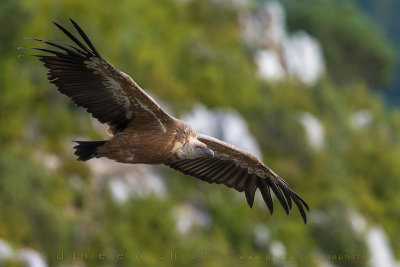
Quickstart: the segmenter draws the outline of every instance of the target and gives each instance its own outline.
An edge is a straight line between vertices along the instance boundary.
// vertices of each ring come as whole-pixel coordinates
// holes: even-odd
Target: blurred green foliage
[[[338,83],[351,83],[361,79],[366,81],[371,87],[377,87],[388,84],[393,78],[393,67],[396,60],[393,49],[389,43],[383,38],[384,34],[379,31],[378,27],[368,20],[366,16],[359,11],[352,1],[340,0],[307,0],[303,1],[289,0],[281,0],[286,4],[288,12],[288,25],[290,30],[296,30],[300,29],[305,30],[320,41],[323,47],[329,73]]]
[[[388,39],[393,45],[397,52],[400,48],[400,22],[398,19],[398,11],[400,8],[400,2],[396,0],[388,0],[384,1],[376,0],[354,0],[355,3],[370,16],[373,21],[379,25],[380,29],[384,32]],[[388,90],[385,91],[384,94],[386,102],[394,106],[398,107],[400,102],[400,67],[400,58],[398,54],[396,56],[396,62],[395,77],[393,80],[393,82],[388,85]]]
[[[285,246],[287,255],[318,255],[352,253],[369,254],[364,243],[353,231],[345,218],[349,211],[356,210],[365,217],[369,225],[380,224],[385,228],[396,251],[400,251],[399,211],[400,167],[400,113],[396,110],[388,111],[369,87],[386,82],[390,77],[393,53],[386,41],[373,25],[352,6],[332,0],[296,2],[287,0],[289,28],[307,30],[321,41],[328,65],[328,75],[310,88],[294,81],[271,83],[259,80],[250,51],[244,47],[235,9],[230,5],[205,0],[189,1],[166,0],[120,1],[109,8],[110,1],[2,0],[0,6],[0,236],[16,247],[30,247],[47,254],[50,267],[72,262],[56,259],[57,253],[107,253],[107,260],[85,260],[87,266],[152,266],[160,264],[160,255],[178,255],[161,262],[165,266],[211,266],[251,264],[265,267],[264,257],[270,253],[270,243],[265,247],[255,244],[255,226],[266,225],[269,231],[269,241],[280,240]],[[209,185],[162,168],[169,193],[165,200],[156,197],[132,198],[124,204],[115,204],[106,182],[99,185],[85,163],[75,162],[70,141],[79,136],[99,137],[85,111],[74,106],[46,80],[45,70],[36,59],[17,57],[17,46],[37,46],[28,37],[65,41],[66,37],[50,24],[52,20],[68,26],[68,17],[75,19],[87,33],[102,55],[120,69],[131,75],[138,83],[178,115],[190,109],[194,103],[201,102],[210,107],[229,107],[237,109],[246,119],[262,148],[264,161],[278,173],[309,203],[311,209],[309,225],[304,226],[296,209],[287,217],[277,204],[273,216],[269,216],[263,204],[248,209],[244,196],[223,186]],[[211,228],[197,228],[185,236],[177,232],[173,215],[175,206],[194,199],[202,204],[212,218]],[[303,110],[314,114],[325,127],[325,145],[320,151],[310,148],[298,117]],[[372,123],[361,128],[351,127],[350,116],[361,109],[372,113]],[[62,165],[55,171],[44,168],[42,153],[56,153]],[[317,266],[319,261],[299,260],[297,266]],[[332,262],[344,266],[363,266],[365,262]],[[263,260],[241,259],[241,255],[261,255]],[[325,214],[326,224],[312,218],[319,212]],[[78,188],[72,185],[76,178],[84,185]],[[269,263],[280,267],[287,262],[277,261]],[[114,260],[118,252],[124,255],[123,260]]]

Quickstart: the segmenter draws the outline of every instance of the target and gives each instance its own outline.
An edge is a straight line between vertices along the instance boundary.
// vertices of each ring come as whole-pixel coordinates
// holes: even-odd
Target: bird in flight
[[[71,19],[71,23],[84,42],[80,40],[59,24],[54,23],[74,44],[30,38],[56,48],[55,50],[43,48],[27,47],[19,47],[23,49],[33,49],[48,53],[44,54],[26,55],[38,57],[48,70],[48,80],[55,85],[59,92],[67,96],[77,105],[85,108],[95,118],[100,122],[109,125],[109,132],[112,136],[109,140],[99,141],[76,141],[75,153],[80,161],[103,157],[124,163],[140,164],[164,164],[176,170],[209,183],[223,184],[244,193],[249,206],[253,206],[256,191],[258,188],[271,214],[273,210],[272,190],[288,215],[294,201],[305,223],[307,219],[304,207],[309,210],[307,203],[290,188],[287,183],[257,158],[251,154],[236,147],[215,138],[197,133],[189,124],[170,115],[164,110],[128,75],[117,69],[101,56],[82,29]]]

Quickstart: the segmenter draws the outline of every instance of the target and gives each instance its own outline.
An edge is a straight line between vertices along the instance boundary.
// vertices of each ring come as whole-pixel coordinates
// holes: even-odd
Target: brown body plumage
[[[124,131],[116,133],[111,139],[102,146],[97,149],[93,156],[98,157],[106,157],[121,162],[128,163],[161,164],[172,163],[179,159],[174,153],[191,137],[195,138],[196,132],[186,123],[180,120],[172,119],[164,123],[165,131],[156,123],[137,124],[129,125]]]
[[[298,208],[305,223],[306,221],[304,207],[308,210],[306,202],[290,189],[285,181],[254,156],[234,146],[205,135],[198,135],[194,129],[186,123],[169,115],[143,90],[126,74],[118,70],[102,58],[88,38],[78,25],[71,20],[73,25],[86,44],[84,44],[63,27],[55,23],[58,28],[62,31],[74,42],[77,47],[65,43],[35,39],[61,50],[53,50],[41,48],[31,48],[49,53],[45,55],[31,55],[39,57],[49,71],[48,77],[61,93],[66,95],[79,106],[86,108],[88,112],[102,123],[106,123],[110,126],[109,131],[113,136],[109,140],[103,141],[77,141],[76,152],[79,160],[85,161],[92,158],[105,157],[124,163],[165,164],[185,174],[193,176],[209,183],[221,183],[240,192],[244,191],[248,204],[252,207],[257,187],[272,215],[273,209],[273,203],[270,190],[272,189],[287,214],[291,208],[293,201]]]

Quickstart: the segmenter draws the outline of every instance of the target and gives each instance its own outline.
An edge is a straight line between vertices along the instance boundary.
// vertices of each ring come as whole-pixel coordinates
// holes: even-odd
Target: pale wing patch
[[[122,105],[127,112],[127,116],[131,105],[130,104],[129,98],[128,98],[118,82],[117,82],[113,79],[109,77],[107,77],[105,83],[106,87],[112,92],[114,100],[119,104]]]
[[[157,121],[162,128],[163,129],[163,133],[166,133],[166,129],[162,122],[160,120],[148,107],[149,106],[143,105],[145,104],[140,103],[140,105],[142,108],[143,109],[152,115]]]
[[[231,157],[233,156],[229,155],[214,151],[215,155],[219,158],[225,160],[226,160],[234,162],[236,166],[247,169],[248,173],[251,174],[255,174],[258,176],[262,177],[266,177],[267,173],[267,172],[261,169],[255,169],[251,168],[243,163],[241,160],[233,158]]]

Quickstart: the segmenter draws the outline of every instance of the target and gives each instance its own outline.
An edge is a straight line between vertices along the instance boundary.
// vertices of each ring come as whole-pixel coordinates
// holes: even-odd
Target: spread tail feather
[[[79,144],[73,147],[77,150],[73,153],[78,156],[78,160],[81,161],[86,161],[92,158],[97,156],[96,152],[97,148],[105,144],[108,141],[73,141]]]

